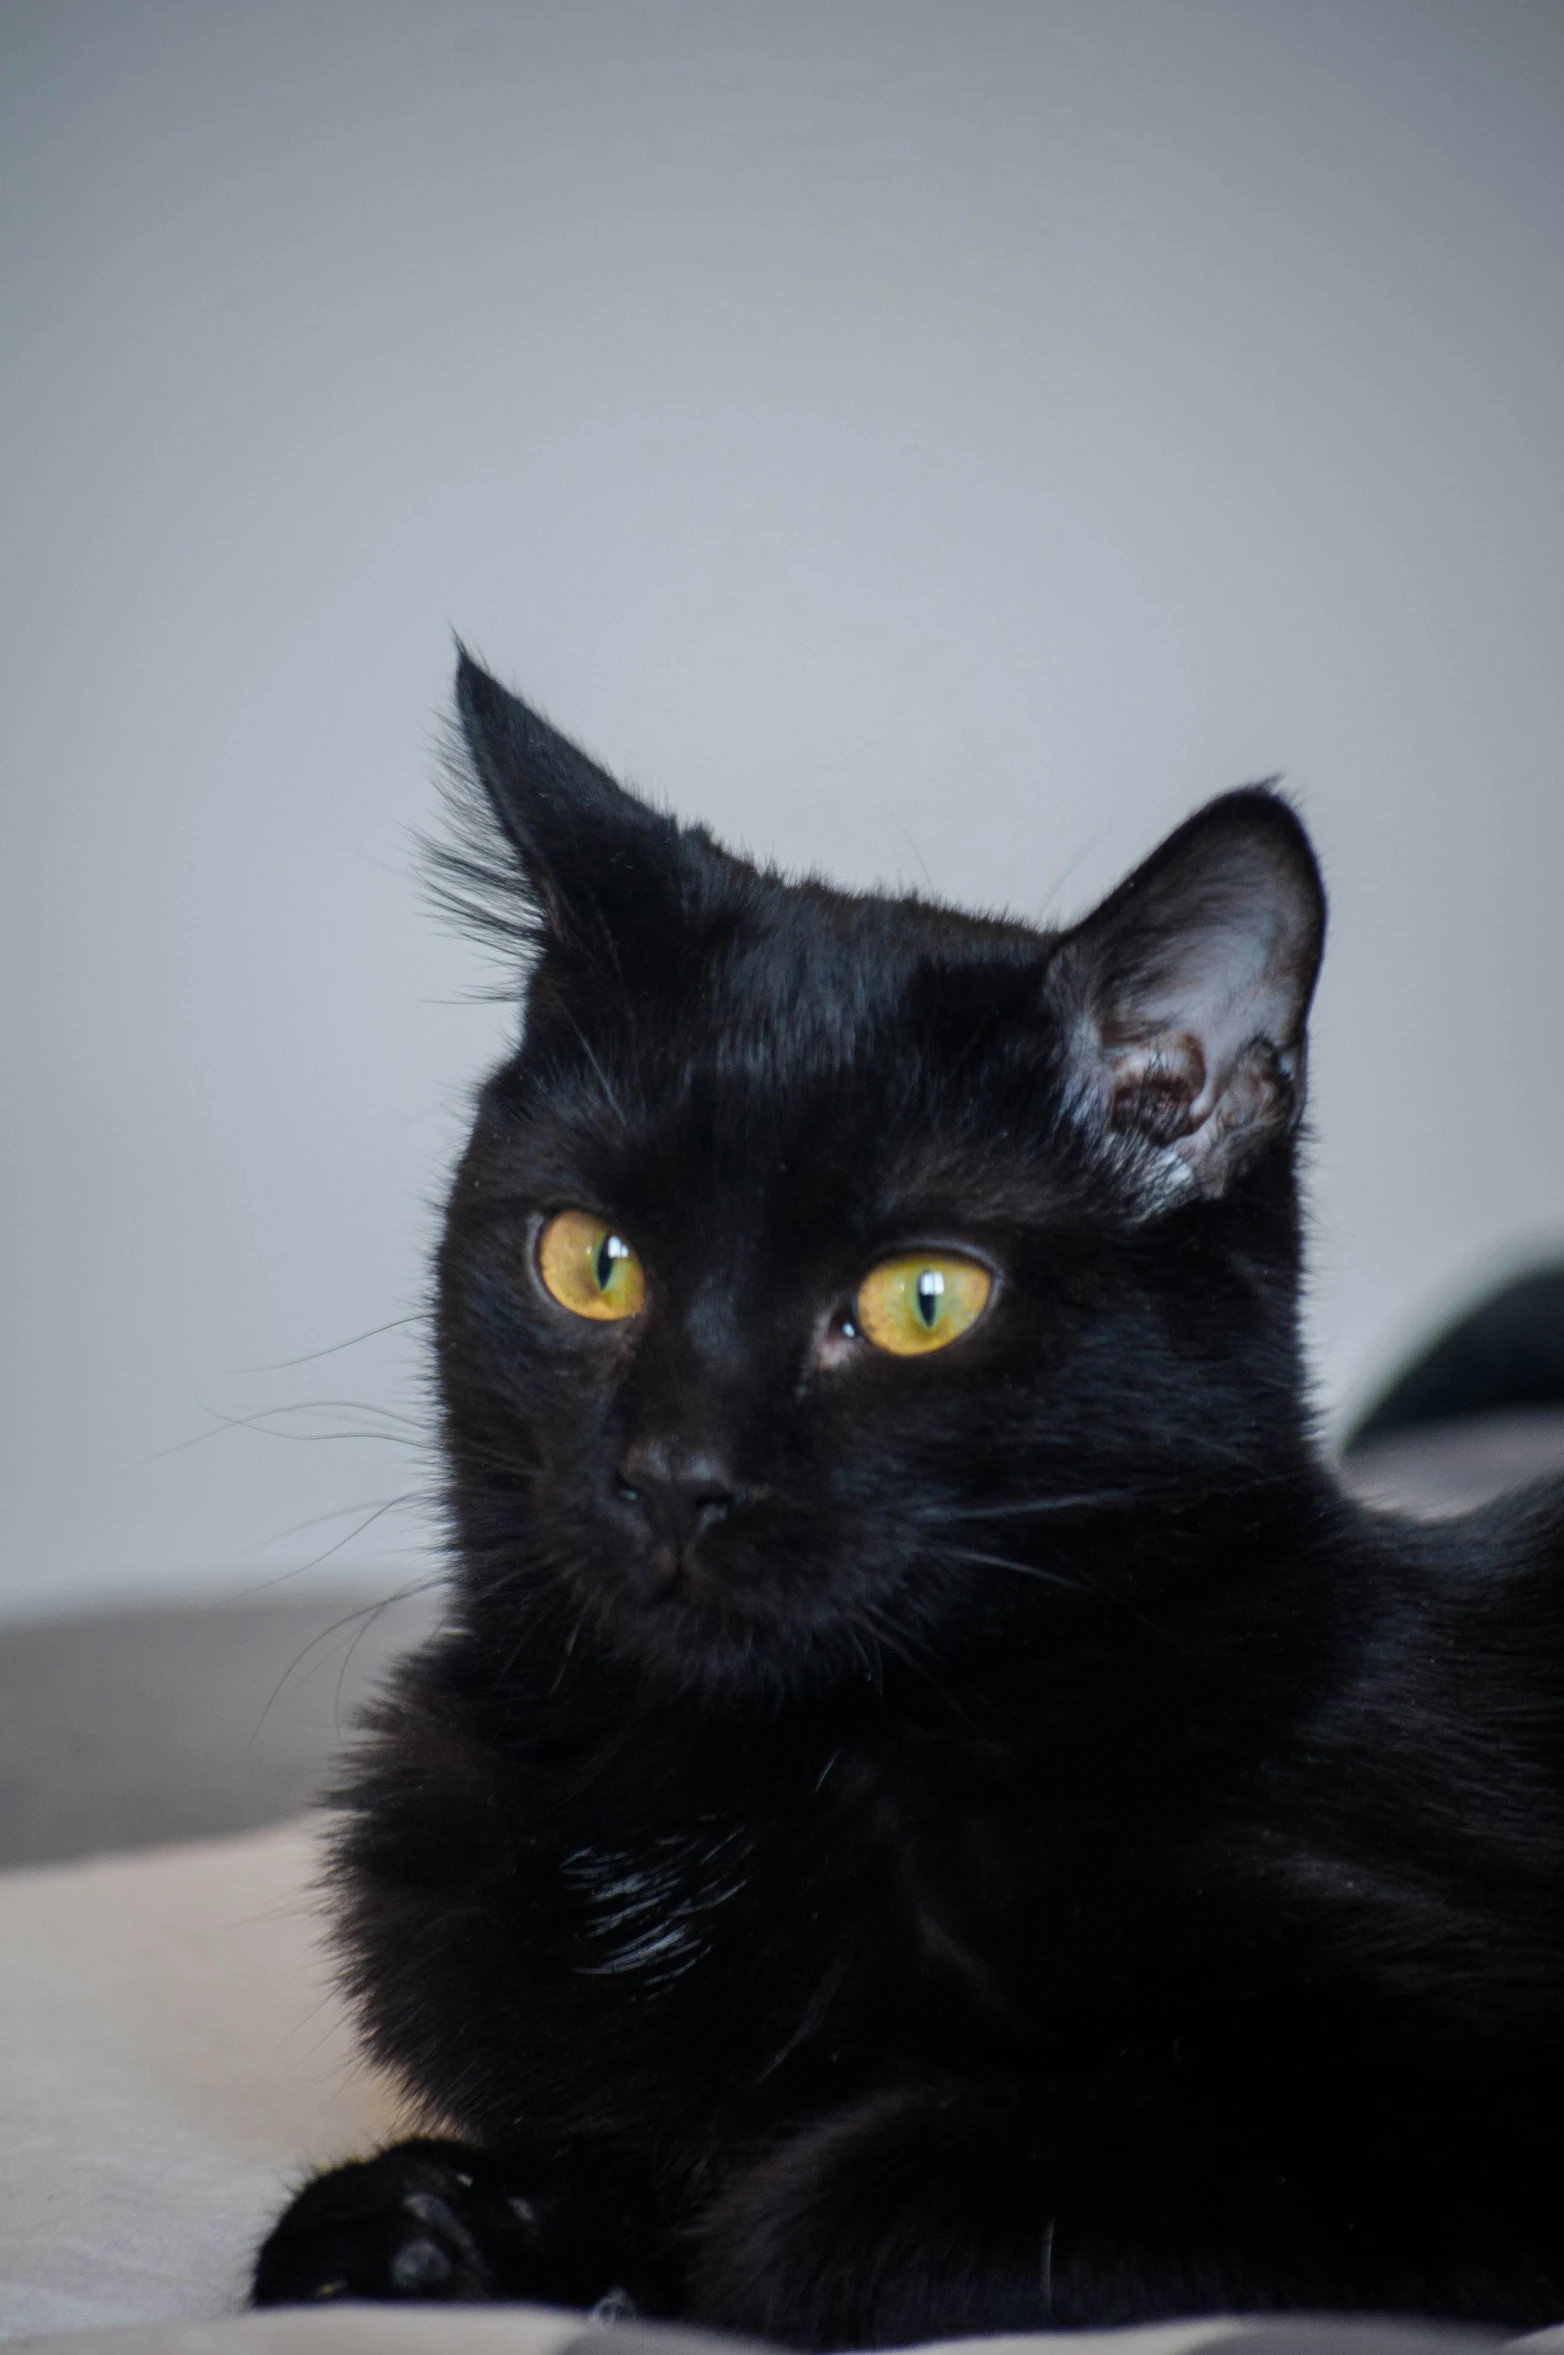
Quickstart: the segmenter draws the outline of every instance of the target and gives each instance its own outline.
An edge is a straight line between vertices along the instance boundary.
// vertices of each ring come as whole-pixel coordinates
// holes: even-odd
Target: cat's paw
[[[369,2160],[351,2162],[316,2177],[298,2194],[260,2248],[251,2295],[256,2307],[348,2299],[480,2301],[547,2294],[548,2259],[537,2205],[515,2191],[511,2174],[488,2154],[456,2143],[426,2140],[401,2143]]]

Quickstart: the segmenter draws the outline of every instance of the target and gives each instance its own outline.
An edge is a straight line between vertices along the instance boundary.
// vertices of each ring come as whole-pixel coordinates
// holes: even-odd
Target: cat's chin
[[[866,1643],[839,1609],[778,1606],[768,1611],[738,1610],[728,1602],[682,1593],[646,1598],[617,1597],[610,1605],[599,1601],[595,1618],[610,1651],[663,1689],[691,1696],[743,1699],[774,1698],[816,1692],[839,1683],[873,1677],[876,1664]]]

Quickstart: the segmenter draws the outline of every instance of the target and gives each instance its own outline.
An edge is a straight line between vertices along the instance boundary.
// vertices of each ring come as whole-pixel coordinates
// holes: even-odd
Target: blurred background
[[[1054,919],[1079,913],[1202,797],[1282,771],[1319,842],[1334,909],[1315,1032],[1311,1340],[1323,1404],[1337,1428],[1431,1323],[1513,1267],[1564,1245],[1560,878],[1564,835],[1564,5],[1546,0],[8,0],[0,21],[6,605],[1,660],[0,1614],[153,1596],[264,1595],[327,1577],[387,1593],[429,1566],[420,1313],[440,1196],[474,1082],[511,1029],[480,957],[423,908],[413,838],[437,822],[432,751],[448,695],[452,631],[628,778],[762,856]]]

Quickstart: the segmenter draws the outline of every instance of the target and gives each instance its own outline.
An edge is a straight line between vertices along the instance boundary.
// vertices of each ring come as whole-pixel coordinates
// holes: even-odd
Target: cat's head
[[[473,1590],[528,1602],[670,1684],[741,1691],[797,1687],[1011,1635],[1027,1612],[1089,1608],[1109,1558],[1131,1578],[1153,1532],[1257,1491],[1287,1468],[1301,1443],[1293,1141],[1304,1099],[1305,1021],[1323,941],[1324,897],[1306,836],[1287,804],[1264,788],[1230,794],[1197,812],[1080,925],[1055,933],[911,899],[849,894],[759,869],[631,795],[464,656],[457,679],[461,737],[494,834],[487,851],[446,859],[457,880],[499,889],[532,949],[521,1044],[488,1084],[451,1202],[440,1264],[440,1366],[461,1572]]]

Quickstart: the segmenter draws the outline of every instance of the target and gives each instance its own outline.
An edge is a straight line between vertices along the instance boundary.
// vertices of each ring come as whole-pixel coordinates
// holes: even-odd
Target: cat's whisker
[[[212,1418],[212,1427],[155,1452],[147,1460],[155,1463],[229,1432],[244,1430],[296,1443],[357,1440],[400,1445],[431,1446],[426,1427],[419,1417],[364,1402],[336,1400],[314,1400],[268,1407],[246,1415],[230,1415],[212,1407],[201,1408]],[[329,1413],[352,1413],[393,1428],[341,1428],[317,1431],[278,1427],[284,1418]]]
[[[356,1646],[370,1627],[392,1607],[421,1593],[432,1591],[443,1583],[443,1573],[414,1580],[390,1595],[347,1612],[318,1633],[303,1647],[274,1686],[258,1718],[246,1746],[253,1747],[263,1731],[268,1715],[284,1688],[314,1651],[356,1620],[366,1622],[355,1635],[339,1672],[336,1700],[340,1709],[342,1682]]]
[[[586,1615],[584,1606],[577,1610],[574,1624],[562,1650],[553,1681],[549,1689],[550,1698],[556,1697],[568,1671],[585,1624]]]
[[[984,1507],[945,1507],[937,1509],[937,1518],[943,1521],[971,1521],[1043,1515],[1048,1513],[1102,1508],[1112,1506],[1140,1506],[1147,1501],[1146,1492],[1120,1488],[1041,1496]]]
[[[363,1623],[354,1634],[339,1669],[334,1700],[334,1710],[340,1719],[344,1681],[359,1643],[384,1614],[399,1603],[411,1600],[420,1595],[439,1591],[446,1584],[446,1572],[442,1569],[422,1578],[412,1581],[362,1614]]]
[[[425,1417],[375,1401],[334,1398],[315,1398],[283,1403],[260,1410],[254,1415],[245,1417],[223,1417],[220,1410],[208,1407],[202,1410],[230,1423],[251,1423],[265,1419],[339,1413],[353,1414],[420,1433],[426,1430]]]
[[[432,1312],[428,1307],[385,1322],[341,1341],[287,1360],[233,1369],[236,1375],[269,1374],[293,1369],[361,1345],[384,1334],[429,1322]]]
[[[924,1660],[920,1659],[904,1630],[893,1634],[884,1621],[884,1615],[871,1605],[860,1606],[859,1616],[874,1630],[877,1642],[923,1680],[935,1694],[975,1736],[977,1730],[970,1715],[950,1690],[937,1678]]]
[[[410,1492],[403,1496],[385,1501],[374,1508],[350,1531],[300,1567],[305,1571],[312,1570],[338,1553],[386,1516],[411,1501],[416,1492]]]
[[[1126,1595],[1122,1595],[1080,1570],[1060,1571],[972,1549],[946,1546],[940,1552],[976,1564],[997,1567],[1081,1595],[1090,1595],[1122,1612],[1135,1621],[1160,1643],[1176,1645],[1169,1632]]]
[[[383,1513],[414,1504],[428,1505],[431,1500],[427,1492],[414,1489],[392,1499],[362,1500],[334,1508],[291,1525],[260,1541],[249,1551],[253,1553],[267,1547],[284,1543],[288,1539],[354,1514],[369,1513],[372,1519]],[[283,1573],[283,1577],[292,1577],[311,1565],[305,1564]]]
[[[877,1692],[883,1691],[884,1681],[883,1644],[875,1631],[850,1623],[848,1632],[856,1652],[864,1664],[866,1676]]]
[[[986,1552],[958,1546],[947,1546],[940,1549],[941,1555],[953,1559],[1007,1570],[1076,1593],[1099,1593],[1103,1591],[1095,1583],[1078,1575],[1073,1575]]]

